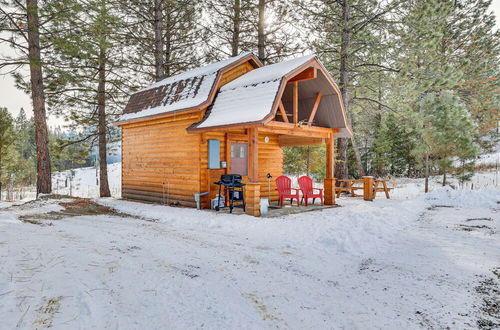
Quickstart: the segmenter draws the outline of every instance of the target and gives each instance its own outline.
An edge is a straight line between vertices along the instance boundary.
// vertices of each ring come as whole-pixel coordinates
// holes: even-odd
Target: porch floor
[[[295,203],[291,206],[289,201],[286,201],[282,208],[280,208],[278,202],[273,201],[269,207],[267,216],[268,218],[285,216],[288,215],[301,213],[314,211],[331,208],[338,207],[340,205],[321,205],[318,203],[314,205],[310,204],[306,207],[303,203],[299,206]],[[239,207],[233,208],[233,214],[238,215],[244,214],[243,209]],[[225,208],[218,211],[219,213],[229,214],[229,208]],[[217,212],[217,211],[211,210],[211,212]]]

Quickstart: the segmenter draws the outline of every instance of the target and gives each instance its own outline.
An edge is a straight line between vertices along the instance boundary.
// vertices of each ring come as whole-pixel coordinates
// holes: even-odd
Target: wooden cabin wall
[[[160,203],[166,203],[179,202],[181,205],[195,207],[193,194],[200,191],[200,135],[187,133],[186,128],[200,119],[200,113],[191,113],[142,123],[123,125],[122,130],[122,197]]]
[[[219,81],[218,88],[219,88],[232,81],[246,73],[254,69],[254,67],[247,61],[229,70],[222,75],[220,82]]]
[[[278,200],[278,193],[276,189],[275,179],[279,176],[283,174],[283,151],[279,144],[278,136],[277,134],[263,133],[259,133],[259,159],[258,164],[259,168],[258,173],[258,179],[261,186],[261,197],[268,198],[268,184],[267,173],[271,173],[272,177],[271,182],[271,200]],[[266,136],[270,137],[268,143],[265,143],[265,138]]]
[[[210,192],[209,196],[202,198],[202,208],[210,208],[210,200],[215,197],[218,190],[218,186],[212,183],[219,180],[221,174],[229,174],[230,164],[229,144],[232,142],[247,142],[247,137],[244,130],[235,130],[227,132],[213,132],[203,133],[202,142],[200,146],[200,161],[201,169],[200,173],[201,183],[201,192]],[[261,185],[261,197],[268,198],[268,184],[267,173],[271,173],[272,177],[271,182],[271,200],[278,200],[278,194],[276,190],[275,179],[283,173],[283,151],[279,144],[278,135],[267,133],[259,133],[259,176],[258,180]],[[227,163],[227,169],[208,169],[208,139],[216,139],[220,141],[220,160]],[[264,142],[266,136],[270,137],[268,143]],[[248,179],[245,175],[242,182],[247,182]],[[233,136],[239,136],[236,140]]]
[[[208,139],[220,139],[220,160],[229,163],[226,143],[228,134],[237,134],[241,136],[245,134],[245,130],[234,130],[230,132],[211,132],[200,134],[187,133],[186,129],[192,124],[200,121],[204,116],[206,109],[196,113],[176,115],[166,118],[122,125],[122,197],[132,199],[161,203],[179,202],[181,205],[195,207],[194,193],[210,191],[212,196],[202,197],[202,207],[208,208],[218,186],[212,184],[220,179],[220,175],[227,173],[226,169],[208,170]],[[276,201],[278,197],[273,180],[282,173],[283,154],[278,142],[278,137],[267,134],[259,134],[259,179],[262,197],[267,197],[268,189],[266,176],[269,171],[273,176],[271,188],[271,198]],[[247,61],[223,73],[217,88],[219,88],[255,68]],[[266,144],[264,139],[266,135],[271,139]]]

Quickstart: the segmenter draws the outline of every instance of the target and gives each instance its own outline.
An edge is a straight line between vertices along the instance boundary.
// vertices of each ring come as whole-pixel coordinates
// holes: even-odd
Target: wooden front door
[[[239,174],[243,176],[248,176],[248,143],[231,142],[231,153],[230,170],[230,174]]]

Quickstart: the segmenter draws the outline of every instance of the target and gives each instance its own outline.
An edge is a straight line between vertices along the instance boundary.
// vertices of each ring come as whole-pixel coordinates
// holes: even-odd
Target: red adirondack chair
[[[323,189],[317,188],[313,188],[313,181],[310,177],[306,176],[301,176],[298,180],[299,185],[302,192],[302,199],[305,199],[305,205],[308,206],[308,200],[309,198],[313,198],[313,205],[314,203],[316,198],[320,198],[321,202],[322,205],[323,203]],[[315,193],[314,194],[314,190],[316,190],[319,192]]]
[[[279,176],[276,180],[276,182],[277,190],[279,194],[279,204],[281,208],[283,205],[283,200],[286,198],[290,198],[291,204],[293,203],[293,199],[296,198],[297,200],[297,206],[299,206],[299,189],[293,188],[291,186],[291,179],[286,176]]]

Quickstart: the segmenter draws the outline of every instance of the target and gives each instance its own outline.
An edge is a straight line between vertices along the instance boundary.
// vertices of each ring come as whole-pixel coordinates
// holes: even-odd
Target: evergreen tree
[[[13,146],[15,152],[18,156],[14,168],[12,170],[15,176],[15,185],[22,187],[32,186],[36,181],[36,154],[35,133],[33,120],[32,118],[28,119],[23,109],[22,108],[15,120],[15,126],[16,137]]]
[[[63,8],[72,14],[54,23],[54,27],[57,32],[55,39],[55,47],[51,55],[53,62],[59,62],[60,66],[51,69],[47,76],[50,105],[53,112],[67,119],[74,131],[80,131],[80,137],[74,141],[75,143],[92,140],[97,137],[99,151],[99,160],[100,174],[99,181],[101,197],[110,196],[107,172],[107,155],[106,148],[110,132],[109,123],[115,120],[122,110],[127,95],[128,85],[126,70],[126,57],[123,46],[123,38],[117,31],[123,30],[123,21],[120,15],[118,3],[104,0],[82,0],[73,2]],[[61,10],[62,3],[54,2],[50,8],[54,11]]]
[[[147,82],[160,80],[166,77],[180,73],[199,65],[199,59],[203,56],[199,46],[202,40],[202,30],[200,26],[201,16],[201,3],[187,0],[162,0],[136,1],[120,0],[120,8],[123,12],[124,41],[127,51],[127,61],[128,69],[138,74],[136,84],[143,85]]]
[[[447,27],[454,9],[451,1],[424,0],[424,1],[406,3],[401,7],[402,13],[401,23],[398,27],[396,36],[399,71],[393,82],[391,97],[394,107],[399,107],[404,113],[404,122],[408,124],[407,129],[412,131],[422,143],[418,143],[418,147],[413,154],[423,161],[425,174],[425,191],[428,192],[428,181],[433,150],[432,140],[426,139],[423,135],[430,130],[435,129],[432,125],[432,115],[429,111],[438,107],[426,103],[427,109],[422,108],[422,102],[429,94],[438,93],[444,90],[452,90],[456,85],[463,75],[462,71],[449,60],[442,46],[448,31]]]
[[[467,160],[474,159],[476,155],[476,149],[474,143],[474,126],[464,105],[460,102],[459,98],[450,91],[441,91],[441,92],[427,94],[422,100],[420,106],[422,110],[421,133],[422,131],[422,151],[419,146],[415,149],[419,152],[426,154],[435,159],[443,176],[443,187],[446,183],[446,176],[453,164],[454,159],[463,160]]]
[[[305,175],[309,176],[313,176],[316,180],[321,181],[325,178],[326,164],[326,148],[322,145],[314,145],[310,146],[284,147],[284,172],[297,176]]]
[[[248,50],[250,46],[251,35],[253,31],[253,27],[251,23],[251,18],[253,5],[251,0],[207,0],[205,6],[208,22],[205,29],[207,48],[207,56],[209,60],[218,60],[232,56],[237,56],[241,51]]]
[[[463,74],[462,78],[454,89],[461,100],[466,106],[477,128],[476,141],[482,143],[485,148],[495,144],[495,139],[480,139],[486,136],[495,137],[500,110],[500,61],[500,31],[495,28],[495,18],[490,8],[492,0],[465,0],[454,2],[454,10],[448,26],[447,39],[442,43],[449,60],[462,70]],[[488,145],[483,142],[488,140],[494,142]]]
[[[302,2],[301,7],[308,17],[308,28],[314,33],[308,37],[312,47],[319,56],[326,67],[334,76],[338,76],[338,82],[342,95],[349,120],[356,133],[357,119],[355,108],[363,109],[377,107],[383,102],[370,94],[373,89],[373,76],[378,76],[378,73],[395,70],[383,61],[387,47],[384,39],[389,25],[388,17],[397,7],[399,1],[391,1],[382,3],[362,0],[347,0],[337,1],[318,0]],[[348,178],[348,160],[347,156],[348,140],[340,137],[337,144],[338,160],[335,170],[337,178]],[[358,175],[363,176],[360,153],[357,147],[356,139],[352,138],[351,142]],[[362,116],[367,116],[364,110]]]
[[[16,137],[14,131],[14,123],[12,117],[6,108],[0,108],[0,200],[2,196],[2,189],[7,181],[11,180],[10,174],[14,162],[13,155],[11,147]]]
[[[206,36],[209,59],[220,59],[225,58],[229,55],[234,56],[243,51],[253,51],[263,63],[274,63],[302,52],[303,48],[299,42],[299,30],[294,25],[297,13],[293,10],[297,8],[294,1],[288,0],[283,1],[271,0],[208,0],[206,6],[206,15],[208,19],[208,24],[206,28]]]
[[[18,87],[30,92],[32,97],[37,153],[37,193],[51,193],[51,166],[48,145],[48,136],[46,118],[44,80],[44,73],[47,63],[45,55],[50,52],[50,42],[41,42],[49,26],[60,17],[64,16],[64,11],[56,12],[45,11],[45,6],[40,8],[37,0],[27,0],[23,3],[19,1],[9,1],[5,0],[0,3],[0,33],[5,33],[6,37],[0,39],[4,43],[8,44],[20,56],[2,56],[0,63],[0,69],[24,66],[30,67],[30,81],[26,82],[22,73],[17,70],[7,71],[8,74],[13,74],[16,79]],[[44,48],[45,53],[41,54]],[[50,41],[50,36],[46,39]]]
[[[415,147],[415,140],[396,117],[393,113],[389,113],[383,121],[383,123],[374,141],[374,148],[372,167],[373,173],[378,176],[384,176],[388,174],[398,176],[411,176],[413,171],[413,165],[415,160],[412,153]]]

